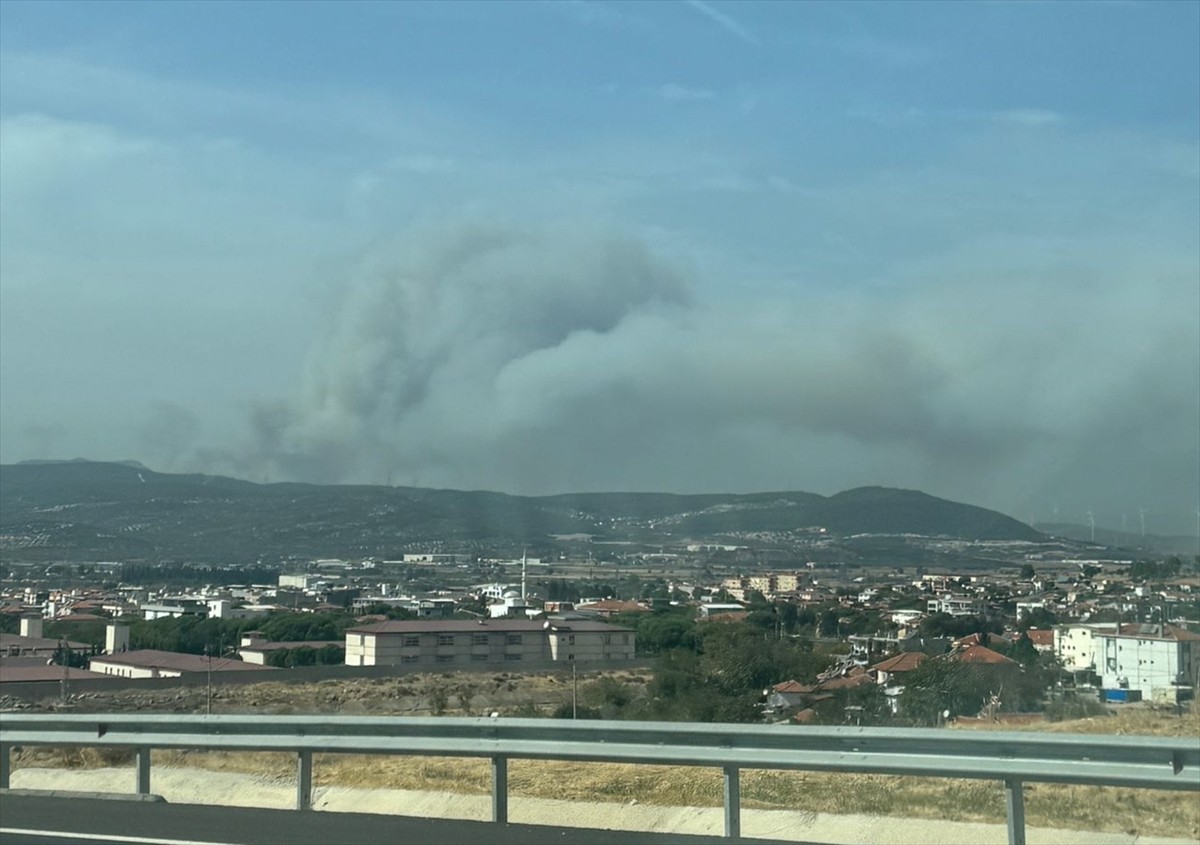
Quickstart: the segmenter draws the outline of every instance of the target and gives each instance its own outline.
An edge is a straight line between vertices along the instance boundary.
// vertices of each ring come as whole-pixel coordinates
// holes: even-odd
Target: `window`
[[[472,634],[471,644],[476,646],[483,645],[488,645],[489,639],[487,634]]]
[[[420,659],[419,655],[405,655],[401,657],[401,663],[417,663]]]
[[[450,634],[442,634],[438,635],[437,644],[440,646],[452,646],[454,643],[454,635]]]
[[[437,655],[436,660],[437,663],[446,663],[454,661],[454,655],[449,655],[443,654],[441,655]]]
[[[407,647],[419,647],[420,643],[420,639],[419,635],[405,635],[402,639],[402,646]]]
[[[569,635],[567,639],[569,644],[573,645],[575,642],[575,636],[573,635]]]
[[[522,659],[522,655],[518,654],[505,654],[505,661],[519,661]]]
[[[485,662],[489,660],[489,655],[485,654],[475,654],[471,655],[471,662]]]
[[[522,634],[515,634],[509,633],[506,638],[506,643],[509,645],[518,645],[522,644]]]

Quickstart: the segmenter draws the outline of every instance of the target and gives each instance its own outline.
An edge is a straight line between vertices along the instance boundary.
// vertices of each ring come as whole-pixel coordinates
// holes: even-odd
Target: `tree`
[[[1032,609],[1022,616],[1019,622],[1018,627],[1020,631],[1024,632],[1031,628],[1042,629],[1049,629],[1054,627],[1058,622],[1057,616],[1051,611],[1043,607],[1038,607]]]
[[[1020,574],[1021,580],[1031,580],[1035,577],[1036,571],[1032,563],[1026,563],[1021,567]]]

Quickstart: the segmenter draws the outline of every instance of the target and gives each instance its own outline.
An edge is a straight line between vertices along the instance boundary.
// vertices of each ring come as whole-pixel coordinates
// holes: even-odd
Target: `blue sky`
[[[1032,518],[1119,523],[1145,505],[1162,531],[1195,531],[1200,475],[1200,3],[1038,3],[28,3],[0,1],[0,457],[139,458],[157,469],[218,471],[250,478],[372,481],[543,492],[570,490],[808,490],[827,493],[870,482],[918,488]]]

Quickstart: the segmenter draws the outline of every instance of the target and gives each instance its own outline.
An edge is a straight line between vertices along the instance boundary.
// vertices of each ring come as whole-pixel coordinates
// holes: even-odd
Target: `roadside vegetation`
[[[1004,823],[1004,793],[999,782],[885,776],[748,770],[742,773],[743,807],[817,813]],[[720,807],[723,783],[719,770],[652,766],[514,760],[510,763],[509,784],[512,797],[670,806]],[[1029,783],[1026,788],[1027,823],[1032,827],[1120,832],[1141,836],[1200,837],[1200,803],[1189,793]],[[316,788],[328,786],[486,794],[491,786],[487,760],[318,754],[313,763]],[[959,723],[959,729],[997,729],[1121,735],[1200,736],[1200,710],[1194,706],[1179,716],[1139,706],[1083,720],[1023,723],[985,721]],[[286,782],[295,776],[295,761],[289,754],[154,751],[154,766],[237,773]],[[91,749],[25,749],[16,756],[13,768],[50,767],[90,768],[133,765],[129,754]]]

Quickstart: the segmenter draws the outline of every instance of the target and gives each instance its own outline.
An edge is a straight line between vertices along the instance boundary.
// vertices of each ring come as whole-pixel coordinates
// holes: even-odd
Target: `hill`
[[[996,512],[907,490],[874,487],[851,490],[829,497],[803,492],[724,494],[596,493],[525,497],[489,492],[355,485],[261,484],[220,476],[157,473],[134,463],[72,461],[0,465],[0,555],[9,560],[97,560],[143,558],[249,562],[290,557],[390,557],[415,544],[468,548],[489,544],[546,544],[551,535],[586,534],[598,540],[656,543],[812,533],[835,537],[869,534],[938,536],[967,540],[1041,540],[1042,535],[1022,523]]]

